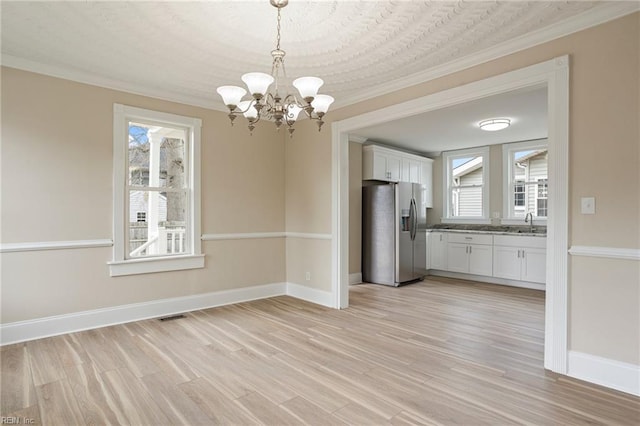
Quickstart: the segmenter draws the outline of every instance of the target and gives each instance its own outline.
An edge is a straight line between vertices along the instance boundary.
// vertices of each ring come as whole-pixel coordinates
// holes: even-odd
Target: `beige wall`
[[[2,243],[9,243],[104,239],[112,239],[112,164],[113,104],[118,103],[194,117],[202,118],[202,233],[283,232],[285,224],[285,185],[283,137],[268,125],[258,126],[252,138],[242,125],[231,126],[223,113],[91,86],[2,67]],[[284,238],[259,240],[209,241],[202,244],[206,265],[205,269],[110,278],[107,263],[111,258],[111,248],[99,248],[12,253],[2,253],[2,323],[6,323],[80,311],[261,284],[284,282],[286,278],[286,255]]]
[[[203,233],[281,231],[328,234],[331,230],[331,135],[329,122],[321,134],[309,120],[298,123],[294,139],[273,133],[272,127],[259,128],[251,139],[240,125],[230,129],[223,113],[103,89],[4,68],[2,75],[2,242],[13,242],[111,238],[111,110],[114,102],[203,118]],[[640,12],[617,20],[437,79],[331,112],[330,119],[339,120],[569,54],[571,58],[570,79],[570,225],[569,244],[637,249],[640,245],[639,111]],[[298,239],[267,241],[205,242],[207,268],[201,270],[109,279],[106,266],[111,250],[97,249],[8,254],[2,256],[2,323],[68,312],[285,280],[328,291],[331,266],[329,240]],[[639,271],[637,262],[589,258],[570,261],[569,349],[640,365],[640,334],[638,330]],[[583,196],[596,196],[596,215],[586,216],[579,213],[579,199]],[[312,280],[304,282],[304,271],[312,271]],[[442,172],[435,163],[434,177]],[[594,273],[615,270],[614,274]]]
[[[325,125],[319,133],[316,123],[309,120],[304,120],[297,123],[293,138],[286,137],[285,143],[286,211],[286,232],[308,234],[305,238],[287,237],[286,248],[287,282],[325,291],[331,291],[331,241],[326,239],[331,233],[331,142],[325,138],[332,133],[329,125]],[[311,276],[310,280],[305,279],[307,271]]]
[[[461,85],[552,59],[566,54],[570,55],[570,87],[569,244],[574,245],[632,248],[640,247],[639,125],[640,12],[505,57],[380,97],[334,111],[330,115],[333,120],[340,120]],[[625,265],[616,277],[635,304],[616,304],[617,296],[607,296],[610,285],[585,271],[583,261],[572,261],[570,275],[569,335],[570,349],[640,365],[640,335],[637,322],[640,279],[637,261],[618,261]],[[580,215],[579,200],[582,196],[596,196],[596,215]],[[589,258],[589,266],[606,271],[613,266],[610,261],[598,258]],[[441,181],[441,162],[434,163],[434,178]],[[618,317],[622,326],[614,330],[609,317]],[[492,196],[492,211],[502,211],[496,197]],[[430,218],[441,217],[441,211],[432,208]],[[436,183],[433,196],[441,199],[442,195]],[[330,144],[331,134],[323,134],[325,146]],[[331,209],[327,204],[323,214],[330,219]],[[327,182],[318,182],[318,189],[331,185]],[[330,169],[331,165],[328,161],[323,167]]]

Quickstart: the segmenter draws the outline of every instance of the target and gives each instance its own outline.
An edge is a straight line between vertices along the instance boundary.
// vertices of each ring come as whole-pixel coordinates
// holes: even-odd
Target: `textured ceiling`
[[[223,108],[215,91],[217,86],[227,84],[241,85],[240,74],[251,71],[270,72],[270,52],[275,46],[276,9],[266,0],[256,1],[163,2],[21,2],[2,1],[2,52],[3,64],[96,84],[213,108]],[[326,80],[321,92],[336,97],[336,106],[346,105],[384,91],[385,85],[517,39],[551,25],[557,25],[583,13],[610,7],[615,2],[553,1],[292,1],[282,12],[282,48],[288,53],[285,61],[289,79],[309,74]]]

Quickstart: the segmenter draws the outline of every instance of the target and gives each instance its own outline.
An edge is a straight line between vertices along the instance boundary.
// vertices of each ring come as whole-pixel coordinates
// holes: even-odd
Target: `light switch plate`
[[[581,200],[581,213],[584,214],[595,214],[595,198],[593,197],[582,197]]]

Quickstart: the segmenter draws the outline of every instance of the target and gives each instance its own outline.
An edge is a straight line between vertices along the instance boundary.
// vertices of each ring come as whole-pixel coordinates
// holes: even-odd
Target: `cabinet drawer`
[[[546,238],[543,237],[527,236],[496,235],[494,238],[494,245],[501,246],[515,247],[524,248],[546,248]]]
[[[493,245],[493,235],[480,234],[462,233],[449,233],[448,238],[448,242],[459,243],[489,245]]]

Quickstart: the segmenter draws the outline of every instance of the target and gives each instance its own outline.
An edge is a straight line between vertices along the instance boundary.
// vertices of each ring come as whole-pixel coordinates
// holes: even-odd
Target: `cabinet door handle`
[[[473,253],[472,252],[472,246],[469,246],[469,254]]]
[[[522,253],[522,257],[524,260],[525,256],[525,251],[523,248]]]
[[[520,258],[520,250],[518,250],[517,253],[517,258]]]

